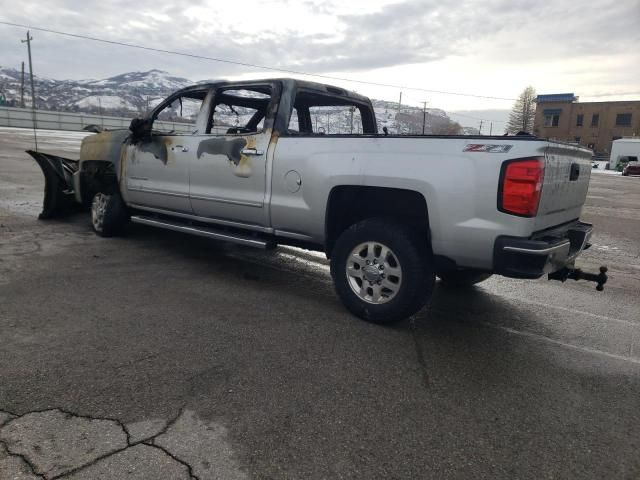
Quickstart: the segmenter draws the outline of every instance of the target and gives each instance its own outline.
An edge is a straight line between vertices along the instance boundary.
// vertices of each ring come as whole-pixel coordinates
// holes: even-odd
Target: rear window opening
[[[370,106],[348,97],[343,97],[339,95],[325,94],[302,90],[298,90],[288,125],[287,133],[293,135],[347,135],[370,134],[376,133],[374,129],[375,123],[371,114]]]

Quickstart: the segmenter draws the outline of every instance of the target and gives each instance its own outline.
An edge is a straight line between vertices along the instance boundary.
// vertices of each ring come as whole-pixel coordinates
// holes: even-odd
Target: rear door
[[[261,84],[255,83],[228,85],[219,88],[215,93],[212,106],[209,110],[209,118],[206,135],[201,138],[191,157],[190,194],[191,204],[195,215],[223,223],[241,224],[246,227],[266,228],[269,224],[268,211],[265,201],[269,160],[273,154],[271,139],[274,118],[277,111],[280,90],[278,82]]]
[[[551,142],[545,151],[545,164],[544,181],[536,221],[536,229],[538,230],[557,225],[576,219],[580,216],[583,205],[586,199],[591,173],[591,152],[580,148]]]

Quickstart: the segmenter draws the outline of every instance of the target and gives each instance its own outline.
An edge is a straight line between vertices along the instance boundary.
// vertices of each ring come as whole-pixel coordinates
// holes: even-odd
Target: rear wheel
[[[468,287],[486,280],[492,276],[493,274],[469,269],[462,269],[464,270],[459,270],[443,272],[437,274],[444,286],[450,288],[463,288]]]
[[[342,233],[336,242],[331,258],[331,272],[338,295],[349,311],[355,315],[370,322],[383,324],[401,320],[415,313],[422,308],[430,297],[433,290],[435,277],[430,256],[425,239],[421,238],[415,231],[401,224],[381,219],[366,219],[352,226]]]
[[[91,207],[91,215],[92,227],[97,234],[104,237],[109,237],[120,234],[128,220],[128,215],[126,206],[119,192],[109,195],[99,192],[94,195]]]

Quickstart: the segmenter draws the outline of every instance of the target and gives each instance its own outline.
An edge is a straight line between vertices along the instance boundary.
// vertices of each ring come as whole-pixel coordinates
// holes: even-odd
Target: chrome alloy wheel
[[[364,301],[373,304],[383,304],[393,299],[399,291],[402,283],[402,270],[397,257],[391,249],[379,242],[365,242],[356,246],[347,258],[346,267],[346,272],[348,283],[355,294]]]
[[[94,229],[98,232],[102,232],[104,223],[104,218],[109,200],[110,196],[101,193],[97,193],[94,197],[91,208],[91,216],[92,222]]]

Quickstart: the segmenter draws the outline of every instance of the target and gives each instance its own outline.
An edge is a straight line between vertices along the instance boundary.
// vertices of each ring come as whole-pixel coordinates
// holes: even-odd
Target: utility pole
[[[423,103],[423,116],[422,131],[422,135],[426,134],[425,133],[426,115],[426,106],[427,102],[425,100]]]
[[[482,126],[483,122],[481,119],[479,126],[479,135],[482,135]]]
[[[397,128],[397,133],[400,134],[400,119],[399,119],[401,108],[402,96],[402,92],[400,92],[399,97],[398,110],[396,118]]]
[[[21,104],[20,102],[21,108],[25,108],[24,95],[25,88],[24,81],[25,83],[25,79],[24,60],[21,64]]]
[[[490,124],[490,137],[492,134],[492,121]]]
[[[330,113],[331,112],[327,111],[327,129],[326,133],[329,134],[330,132],[330,126],[329,128],[330,122]]]
[[[104,129],[104,120],[102,108],[101,102],[101,98],[102,97],[98,96],[99,110],[99,114],[101,118],[101,124]]]
[[[28,50],[28,54],[30,77],[31,90],[32,100],[32,106],[33,126],[35,146],[35,150],[38,151],[36,128],[37,130],[36,109],[36,101],[34,84],[32,63],[31,48],[31,42],[34,38],[30,36],[29,30],[27,32],[26,40],[20,41],[23,43],[27,43]]]

